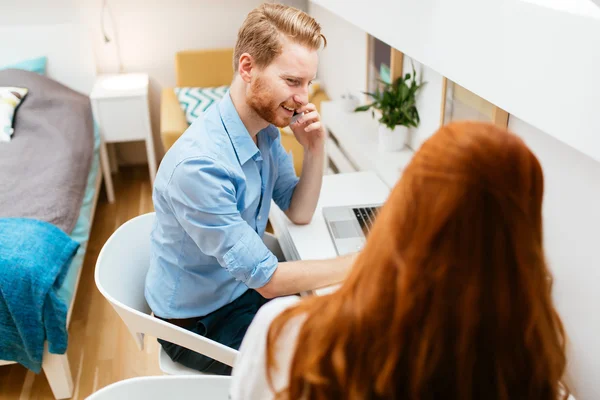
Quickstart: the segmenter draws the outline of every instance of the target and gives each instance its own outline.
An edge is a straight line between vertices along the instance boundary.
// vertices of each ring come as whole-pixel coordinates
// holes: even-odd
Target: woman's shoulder
[[[298,296],[288,296],[273,299],[261,307],[251,323],[240,347],[240,354],[237,358],[233,370],[232,376],[231,399],[241,399],[250,398],[271,399],[275,397],[267,381],[266,368],[267,335],[272,322],[280,314],[300,301]],[[276,353],[277,363],[281,368],[273,378],[274,387],[278,390],[286,386],[289,364],[295,348],[295,341],[293,335],[278,343],[278,349]],[[299,324],[293,324],[292,329],[297,332]]]
[[[276,318],[280,314],[300,301],[299,296],[287,296],[273,299],[261,307],[258,311],[249,327],[242,344],[242,349],[248,347],[265,347],[266,336],[272,323]],[[284,330],[285,333],[290,333],[289,328],[296,328],[292,330],[295,331],[298,324],[295,322],[292,324],[288,324]]]
[[[262,326],[268,327],[273,320],[280,314],[287,309],[297,304],[301,299],[297,296],[287,296],[276,298],[268,302],[260,308],[253,321]]]

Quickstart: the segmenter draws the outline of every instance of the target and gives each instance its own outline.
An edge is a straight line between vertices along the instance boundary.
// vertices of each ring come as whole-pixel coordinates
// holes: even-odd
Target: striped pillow
[[[13,126],[14,115],[17,108],[21,103],[28,92],[28,88],[12,87],[0,87],[0,142],[10,142],[14,131]]]
[[[212,105],[217,103],[227,92],[230,86],[218,86],[220,87],[204,88],[185,87],[175,88],[174,90],[181,107],[185,114],[188,124],[192,123],[201,115],[209,109]]]

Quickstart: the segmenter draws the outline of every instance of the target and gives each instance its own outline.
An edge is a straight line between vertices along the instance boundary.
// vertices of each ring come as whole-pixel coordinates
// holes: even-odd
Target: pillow
[[[45,75],[46,71],[47,57],[43,56],[37,58],[20,61],[20,62],[5,66],[2,66],[0,69],[17,69],[24,70],[37,73],[41,75]]]
[[[12,135],[14,131],[13,124],[14,115],[17,108],[23,100],[28,92],[28,88],[10,87],[0,87],[0,142],[10,142]]]
[[[187,87],[175,88],[174,90],[181,107],[185,114],[188,124],[193,123],[196,119],[210,108],[214,104],[224,97],[230,86],[218,86],[220,87],[204,88],[199,88]]]

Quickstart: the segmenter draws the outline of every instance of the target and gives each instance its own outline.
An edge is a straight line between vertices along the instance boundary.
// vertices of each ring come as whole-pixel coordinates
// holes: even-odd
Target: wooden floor
[[[74,381],[74,399],[83,399],[95,391],[111,383],[135,376],[154,375],[161,375],[158,365],[158,344],[155,338],[147,337],[144,351],[139,351],[127,329],[117,314],[96,288],[94,280],[94,270],[96,259],[104,243],[116,228],[126,221],[140,214],[153,211],[150,182],[147,167],[143,166],[122,168],[113,178],[116,200],[114,204],[109,204],[103,189],[100,194],[76,299],[69,331],[69,343],[67,352]],[[37,375],[18,364],[0,366],[0,399],[54,399],[44,373]]]

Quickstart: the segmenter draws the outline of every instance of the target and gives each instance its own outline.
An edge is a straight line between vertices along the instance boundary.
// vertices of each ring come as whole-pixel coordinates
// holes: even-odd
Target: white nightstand
[[[156,171],[156,161],[149,113],[148,90],[149,79],[147,74],[129,73],[131,74],[99,75],[90,96],[94,117],[99,127],[102,139],[100,150],[101,161],[107,194],[109,202],[114,202],[114,191],[112,181],[110,163],[106,147],[107,143],[145,140],[151,182],[154,182]]]

